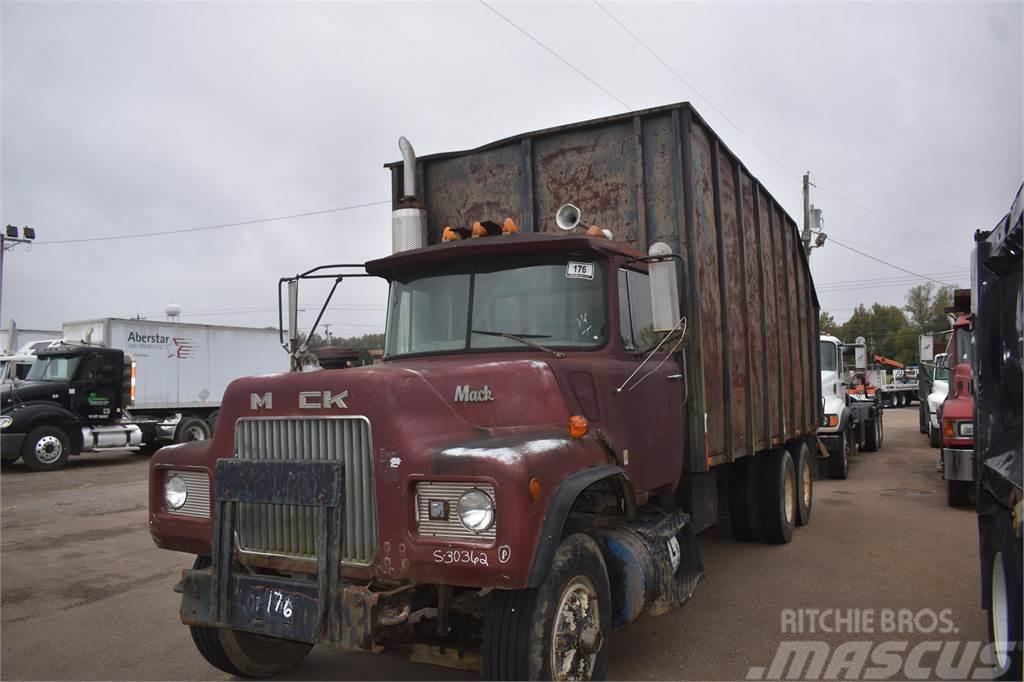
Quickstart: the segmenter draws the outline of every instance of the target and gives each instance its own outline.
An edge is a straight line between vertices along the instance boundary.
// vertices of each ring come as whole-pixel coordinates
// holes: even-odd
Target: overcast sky
[[[391,180],[381,164],[398,159],[397,137],[408,136],[420,155],[466,148],[527,131],[618,113],[639,109],[688,99],[799,223],[802,211],[800,173],[810,169],[829,236],[913,272],[967,286],[972,232],[990,228],[1006,213],[1022,178],[1023,3],[601,3],[690,85],[684,84],[594,3],[493,3],[498,10],[609,91],[612,98],[479,2],[286,4],[24,3],[2,2],[2,167],[0,221],[36,228],[39,243],[6,252],[2,309],[3,327],[12,316],[21,328],[59,328],[61,321],[140,314],[160,320],[169,301],[181,305],[183,322],[276,325],[276,279],[325,262],[361,262],[390,252],[390,206],[382,205],[256,225],[134,239],[55,244],[45,242],[200,227],[388,200]],[[901,304],[912,276],[828,243],[813,253],[812,265],[822,307],[843,321],[859,302]],[[386,289],[379,283],[357,280],[344,283],[327,318],[337,336],[382,331]],[[304,325],[310,324],[324,293],[310,286],[302,295]]]

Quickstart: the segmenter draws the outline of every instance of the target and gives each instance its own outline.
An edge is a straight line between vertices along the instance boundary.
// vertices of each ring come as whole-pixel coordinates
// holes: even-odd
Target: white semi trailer
[[[63,324],[63,338],[70,343],[81,343],[119,349],[133,361],[131,399],[128,409],[132,421],[138,423],[157,423],[158,443],[146,443],[150,446],[171,442],[209,439],[215,425],[224,390],[232,380],[242,376],[288,371],[288,357],[281,347],[276,329],[113,318],[103,318]]]

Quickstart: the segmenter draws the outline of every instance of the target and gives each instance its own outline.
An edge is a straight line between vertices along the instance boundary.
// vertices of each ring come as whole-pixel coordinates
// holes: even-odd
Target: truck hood
[[[934,380],[932,387],[932,391],[927,398],[928,406],[932,413],[935,413],[942,404],[946,398],[948,393],[948,382],[944,380]]]
[[[374,444],[397,447],[402,440],[404,447],[456,442],[505,435],[526,430],[558,428],[564,431],[570,414],[554,374],[547,363],[533,359],[510,359],[506,357],[482,358],[468,366],[463,358],[430,359],[347,369],[257,376],[236,380],[227,388],[220,413],[220,425],[233,424],[238,418],[355,416],[366,417],[371,423]],[[233,438],[233,429],[218,429],[217,438]],[[214,443],[220,451],[225,443]]]
[[[19,381],[16,387],[12,384],[3,384],[0,388],[0,409],[6,410],[17,403],[41,400],[52,400],[68,388],[68,383],[63,381]]]

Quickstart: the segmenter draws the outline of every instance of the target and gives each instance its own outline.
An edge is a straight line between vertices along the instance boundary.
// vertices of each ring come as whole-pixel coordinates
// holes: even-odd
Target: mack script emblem
[[[454,402],[479,402],[494,401],[494,396],[490,388],[486,385],[479,389],[471,389],[469,385],[456,386],[454,397]]]
[[[334,395],[331,391],[307,391],[298,393],[298,409],[327,409],[334,407],[341,409],[348,409],[345,400],[350,392],[346,390]],[[250,409],[255,411],[260,409],[273,410],[273,395],[270,391],[264,394],[250,393]]]

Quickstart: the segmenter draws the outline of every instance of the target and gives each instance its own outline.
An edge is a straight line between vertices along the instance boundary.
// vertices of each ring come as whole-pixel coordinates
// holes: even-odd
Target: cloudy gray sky
[[[275,324],[277,278],[326,262],[360,262],[389,253],[389,206],[385,204],[263,224],[143,238],[67,243],[50,242],[200,227],[388,200],[391,180],[381,164],[398,158],[396,138],[406,134],[421,154],[468,148],[517,133],[626,111],[674,102],[689,99],[749,168],[798,220],[801,212],[800,173],[811,170],[827,233],[850,246],[916,273],[967,286],[972,231],[991,227],[1005,214],[1022,179],[1023,3],[625,3],[492,3],[493,7],[596,81],[611,97],[480,3],[2,3],[2,167],[0,221],[37,228],[38,244],[6,253],[2,316],[26,327],[58,327],[62,321],[139,314],[160,320],[167,302],[180,303],[185,321],[253,325]],[[821,304],[842,321],[859,302],[901,303],[912,276],[831,244],[814,252],[812,264]],[[327,318],[335,335],[382,331],[386,290],[377,282],[346,282]],[[305,325],[311,323],[322,294],[311,287],[303,295]],[[604,7],[678,74],[678,78],[610,17]]]

